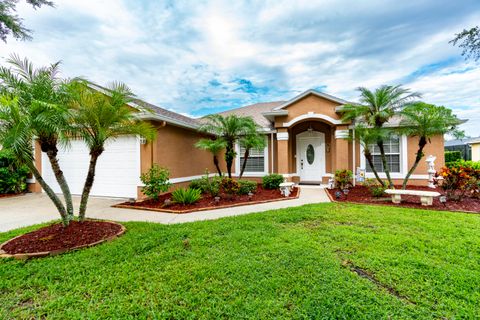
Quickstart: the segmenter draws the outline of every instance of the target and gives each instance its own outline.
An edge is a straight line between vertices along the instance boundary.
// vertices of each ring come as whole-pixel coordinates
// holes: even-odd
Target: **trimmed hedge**
[[[243,195],[250,193],[248,192],[255,193],[257,190],[257,182],[249,180],[238,180],[239,187],[238,194]]]
[[[280,184],[283,183],[284,179],[284,178],[282,175],[278,174],[270,174],[268,175],[267,175],[262,178],[262,182],[263,188],[268,189],[278,189]]]
[[[462,155],[463,154],[459,151],[446,151],[444,152],[445,158],[445,163],[447,163],[454,162],[459,160],[463,160]]]

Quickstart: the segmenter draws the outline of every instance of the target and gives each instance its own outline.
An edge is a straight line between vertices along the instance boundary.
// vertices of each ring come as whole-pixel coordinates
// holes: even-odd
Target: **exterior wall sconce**
[[[141,145],[145,145],[147,142],[146,138],[142,137],[140,137],[140,143]]]

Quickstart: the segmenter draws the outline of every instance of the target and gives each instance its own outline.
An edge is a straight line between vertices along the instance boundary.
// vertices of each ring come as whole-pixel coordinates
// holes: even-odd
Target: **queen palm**
[[[65,81],[58,77],[59,67],[59,62],[36,69],[31,62],[16,55],[12,55],[7,61],[11,68],[0,66],[0,85],[2,91],[17,97],[19,111],[23,118],[25,129],[29,131],[30,137],[35,139],[39,142],[42,152],[46,153],[57,181],[61,189],[66,205],[66,213],[69,220],[73,219],[73,208],[72,199],[69,187],[58,162],[58,143],[64,141],[64,133],[69,125],[69,112],[67,104],[69,98],[65,88],[71,82],[77,80]]]
[[[404,88],[399,85],[395,86],[384,85],[372,91],[363,87],[358,88],[360,95],[360,104],[347,104],[342,108],[343,114],[342,121],[352,121],[363,122],[372,127],[379,129],[383,128],[385,124],[401,111],[402,109],[411,104],[414,99],[422,96],[418,93],[412,92],[408,89]],[[390,172],[387,160],[385,154],[383,135],[380,135],[376,142],[379,149],[384,170],[386,176],[388,181],[389,187],[393,187],[393,183],[390,176]]]
[[[403,133],[414,137],[418,137],[418,148],[414,162],[412,166],[409,170],[403,182],[403,188],[404,190],[411,175],[415,170],[421,160],[424,156],[423,150],[432,137],[439,135],[443,135],[447,133],[451,133],[456,131],[458,126],[462,122],[451,112],[453,111],[442,106],[437,106],[421,102],[418,102],[403,109],[401,113],[403,118],[400,124],[400,129]]]
[[[245,149],[243,157],[244,159],[240,172],[239,178],[240,180],[243,176],[249,156],[250,156],[250,151],[253,149],[263,149],[266,145],[266,141],[264,136],[260,134],[255,130],[240,139],[240,145]]]
[[[234,159],[236,155],[235,148],[235,143],[239,141],[240,138],[245,136],[255,130],[257,126],[251,117],[242,117],[235,115],[221,116],[223,115],[215,114],[214,115],[210,115],[205,118],[206,122],[200,127],[200,131],[215,135],[219,139],[225,143],[225,158],[228,177],[232,179],[232,167]]]
[[[209,152],[213,155],[213,161],[219,176],[222,176],[222,172],[220,167],[219,164],[218,155],[221,151],[225,149],[226,143],[221,139],[213,139],[203,138],[198,141],[195,145],[197,148],[208,151]]]
[[[82,192],[79,213],[79,220],[83,221],[85,217],[89,195],[94,182],[96,166],[99,158],[105,149],[105,145],[108,140],[113,140],[124,135],[138,135],[147,139],[147,141],[151,141],[155,138],[156,130],[152,125],[139,119],[137,111],[126,104],[133,100],[134,96],[130,89],[126,85],[119,83],[113,83],[106,88],[104,93],[93,89],[85,82],[74,84],[70,89],[72,96],[73,130],[69,133],[74,137],[82,139],[86,144],[89,149],[90,159],[88,171]]]

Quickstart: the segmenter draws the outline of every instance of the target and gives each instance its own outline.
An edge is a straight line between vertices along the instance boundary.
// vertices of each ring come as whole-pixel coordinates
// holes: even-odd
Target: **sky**
[[[56,0],[56,7],[34,10],[21,1],[17,10],[26,27],[34,31],[32,41],[17,41],[9,37],[7,43],[0,42],[0,62],[13,53],[28,57],[38,66],[61,60],[63,77],[82,76],[102,86],[114,81],[124,82],[142,99],[167,109],[191,116],[199,116],[259,102],[288,100],[308,89],[316,89],[349,101],[358,100],[358,86],[374,89],[382,84],[401,85],[423,94],[423,101],[452,108],[459,117],[469,121],[462,126],[468,136],[480,136],[480,62],[464,60],[460,49],[448,43],[457,33],[480,23],[480,0],[379,0],[349,1],[333,0],[311,1],[148,1],[106,0],[98,1]]]

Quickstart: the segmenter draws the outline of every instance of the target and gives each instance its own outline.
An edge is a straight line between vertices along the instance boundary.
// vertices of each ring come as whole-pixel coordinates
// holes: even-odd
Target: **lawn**
[[[128,232],[117,240],[92,248],[55,257],[26,261],[0,260],[0,319],[44,317],[61,319],[154,318],[317,318],[480,318],[480,215],[334,203],[292,208],[218,220],[168,226],[148,223],[125,223]],[[33,227],[0,234],[0,241],[4,241]]]

